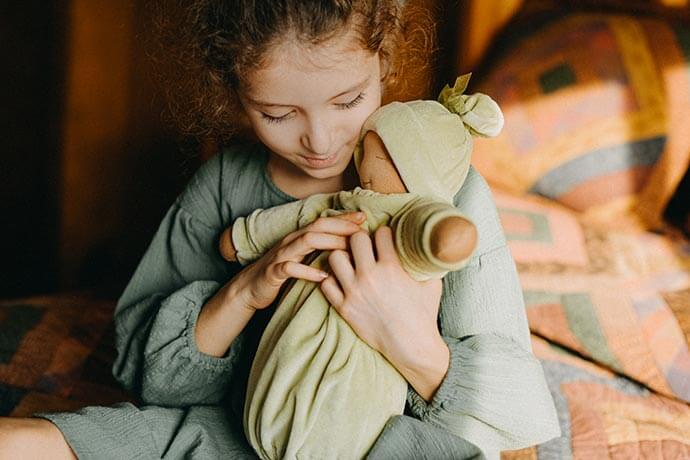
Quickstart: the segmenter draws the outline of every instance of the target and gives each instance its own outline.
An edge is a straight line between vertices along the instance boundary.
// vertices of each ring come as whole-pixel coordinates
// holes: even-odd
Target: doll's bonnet
[[[471,73],[457,78],[453,89],[446,85],[439,96],[438,101],[420,100],[402,103],[394,102],[381,107],[368,118],[362,128],[359,141],[354,153],[355,165],[358,170],[362,159],[362,140],[368,131],[375,131],[384,143],[408,191],[416,194],[435,197],[452,204],[455,195],[463,184],[469,169],[472,149],[472,136],[494,137],[502,130],[504,119],[499,106],[487,95],[480,93],[464,95]]]

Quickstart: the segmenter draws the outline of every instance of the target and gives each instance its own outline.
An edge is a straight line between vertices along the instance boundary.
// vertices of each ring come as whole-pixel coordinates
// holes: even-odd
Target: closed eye
[[[362,102],[366,94],[362,92],[355,98],[349,102],[335,105],[339,108],[344,110],[353,108]]]
[[[289,113],[285,115],[279,117],[275,117],[262,112],[260,112],[263,119],[270,123],[279,123],[289,119],[290,116],[292,112]]]

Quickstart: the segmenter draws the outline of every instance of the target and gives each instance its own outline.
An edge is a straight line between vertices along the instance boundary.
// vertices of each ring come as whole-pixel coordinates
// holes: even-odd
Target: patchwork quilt
[[[109,405],[121,401],[135,402],[125,391],[119,388],[110,371],[115,356],[112,314],[116,302],[100,300],[86,293],[75,294],[35,297],[12,301],[0,301],[0,415],[27,416],[40,411],[71,411],[87,405]]]
[[[494,196],[505,232],[519,272],[535,354],[540,359],[557,408],[563,435],[559,438],[529,449],[504,453],[502,457],[511,459],[618,458],[682,459],[690,456],[690,242],[671,231],[667,233],[651,232],[639,228],[587,223],[580,214],[556,202],[531,195],[514,195],[494,189]]]

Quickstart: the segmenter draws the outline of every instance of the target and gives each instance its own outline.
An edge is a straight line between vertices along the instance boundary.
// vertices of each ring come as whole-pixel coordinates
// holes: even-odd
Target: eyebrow
[[[331,100],[335,99],[349,93],[361,88],[365,86],[370,82],[371,76],[367,76],[364,80],[356,84],[335,96],[331,98]],[[271,103],[255,100],[250,97],[246,97],[247,100],[254,105],[266,107],[294,107],[290,104],[283,104]]]

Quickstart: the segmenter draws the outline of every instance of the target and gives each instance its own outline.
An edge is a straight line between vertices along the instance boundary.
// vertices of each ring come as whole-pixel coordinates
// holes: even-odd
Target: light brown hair
[[[270,48],[288,37],[306,45],[317,45],[335,36],[346,28],[354,27],[364,48],[380,55],[384,65],[384,98],[405,94],[406,76],[425,71],[432,61],[433,43],[433,23],[423,9],[409,5],[403,8],[401,0],[195,0],[181,2],[176,6],[159,4],[157,12],[158,45],[154,56],[159,64],[161,81],[167,96],[170,118],[183,134],[209,137],[223,142],[247,126],[236,92],[251,76],[251,71],[261,67]]]

